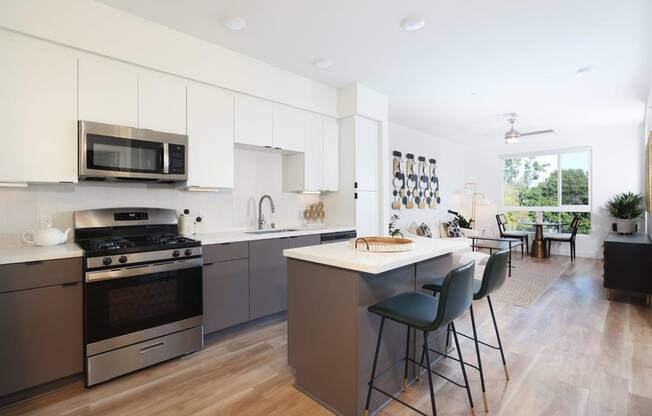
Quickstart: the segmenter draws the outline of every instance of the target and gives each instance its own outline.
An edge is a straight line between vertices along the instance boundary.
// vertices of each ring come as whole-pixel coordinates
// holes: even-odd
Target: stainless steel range
[[[202,283],[202,253],[201,242],[178,235],[176,211],[167,209],[145,208],[115,208],[75,212],[75,241],[84,251],[84,328],[86,385],[90,386],[150,365],[203,348]]]

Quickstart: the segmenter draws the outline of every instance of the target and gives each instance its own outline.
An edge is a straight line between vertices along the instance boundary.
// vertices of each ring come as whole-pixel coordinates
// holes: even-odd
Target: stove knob
[[[123,255],[119,257],[119,262],[122,263],[126,263],[128,260],[127,256]]]
[[[187,257],[188,256],[192,255],[192,250],[188,248],[189,249],[185,249],[184,253]]]
[[[103,264],[106,266],[108,266],[112,264],[112,258],[110,257],[105,257],[103,260]]]
[[[181,253],[180,252],[179,250],[174,250],[172,254],[174,258],[175,257],[179,257]]]

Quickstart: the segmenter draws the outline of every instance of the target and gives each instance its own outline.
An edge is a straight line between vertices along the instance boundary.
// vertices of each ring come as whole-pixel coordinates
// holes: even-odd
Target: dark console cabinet
[[[648,295],[652,294],[652,243],[646,235],[642,234],[628,235],[610,234],[604,242],[604,288],[642,293]]]

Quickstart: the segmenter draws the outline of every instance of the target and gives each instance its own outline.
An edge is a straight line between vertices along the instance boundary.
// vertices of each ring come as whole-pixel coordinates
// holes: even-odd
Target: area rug
[[[563,257],[556,257],[544,259],[537,259],[529,257],[521,259],[519,255],[514,255],[513,262],[512,277],[507,277],[504,284],[496,293],[492,294],[492,300],[511,303],[518,306],[527,308],[545,292],[570,265],[570,260]]]

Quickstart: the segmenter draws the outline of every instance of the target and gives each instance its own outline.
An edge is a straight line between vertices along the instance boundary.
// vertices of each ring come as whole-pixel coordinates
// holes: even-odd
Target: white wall
[[[189,192],[176,189],[173,185],[155,185],[115,183],[81,182],[76,185],[31,185],[27,188],[0,188],[0,247],[20,245],[20,237],[25,230],[39,227],[39,215],[52,215],[55,228],[72,227],[74,210],[115,207],[151,207],[174,208],[180,212],[187,207],[195,215],[203,211],[207,214],[206,232],[255,226],[257,217],[258,199],[264,194],[271,194],[278,209],[272,218],[278,225],[295,226],[301,224],[303,208],[318,200],[318,196],[282,192],[282,161],[281,154],[235,149],[236,176],[233,190],[215,193]],[[266,214],[269,208],[266,202],[263,209]]]
[[[419,223],[423,222],[432,223],[449,218],[448,209],[461,210],[466,216],[470,215],[470,199],[459,195],[459,191],[463,188],[466,171],[464,161],[465,148],[452,142],[406,127],[397,124],[389,123],[389,162],[383,169],[389,189],[384,200],[387,207],[391,207],[393,196],[391,160],[391,153],[396,150],[402,153],[404,159],[406,153],[413,153],[417,159],[421,155],[428,159],[433,158],[437,160],[437,174],[440,181],[441,204],[435,209],[428,208],[424,209],[408,209],[403,206],[399,211],[390,209],[388,216],[397,213],[400,217],[399,224],[402,228],[413,222]],[[389,218],[385,218],[385,230],[387,230]]]
[[[476,147],[468,151],[465,174],[466,180],[479,183],[479,191],[484,192],[492,202],[492,206],[483,208],[480,212],[478,227],[497,232],[494,214],[502,211],[500,189],[501,155],[579,147],[592,147],[592,233],[587,236],[578,236],[577,249],[578,256],[602,258],[602,242],[611,229],[612,220],[603,207],[608,199],[619,192],[644,192],[642,183],[644,130],[643,125],[629,125],[595,129],[562,130],[552,134],[538,137],[523,137],[519,143],[510,145],[502,143],[498,145]],[[568,246],[559,246],[553,249],[553,253],[568,254]]]

